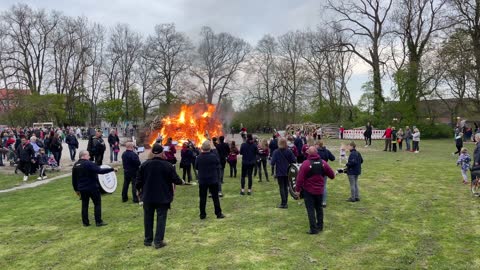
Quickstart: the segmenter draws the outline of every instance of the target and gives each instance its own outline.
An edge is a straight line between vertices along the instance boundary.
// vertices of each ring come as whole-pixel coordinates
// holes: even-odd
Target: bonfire
[[[162,138],[162,144],[166,143],[168,138],[172,138],[177,143],[182,144],[188,140],[192,141],[195,145],[200,146],[205,140],[220,136],[223,134],[222,124],[216,114],[216,109],[215,105],[208,104],[196,104],[192,105],[182,105],[180,112],[176,115],[171,115],[164,117],[161,121],[161,129],[153,132],[150,141],[150,145],[153,145],[157,139]]]

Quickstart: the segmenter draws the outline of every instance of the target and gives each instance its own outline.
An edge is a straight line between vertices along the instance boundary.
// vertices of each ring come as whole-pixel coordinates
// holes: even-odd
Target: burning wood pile
[[[179,113],[167,116],[161,119],[157,116],[150,124],[150,130],[151,130],[149,138],[150,145],[153,145],[158,139],[162,139],[162,144],[165,144],[168,138],[172,138],[175,141],[181,144],[189,140],[200,146],[204,141],[213,137],[217,137],[223,134],[222,124],[216,114],[216,109],[215,105],[207,104],[195,104],[193,105],[182,105]]]

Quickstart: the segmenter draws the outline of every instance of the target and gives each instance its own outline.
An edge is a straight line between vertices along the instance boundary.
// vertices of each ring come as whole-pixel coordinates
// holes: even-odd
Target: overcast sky
[[[8,0],[0,0],[1,7],[5,9],[16,3],[25,3],[36,8],[54,9],[71,16],[85,16],[92,20],[108,26],[112,26],[117,23],[128,23],[136,30],[145,34],[152,33],[154,24],[167,23],[175,23],[178,30],[186,32],[192,39],[196,39],[202,26],[210,26],[216,32],[228,32],[244,39],[254,46],[263,35],[268,33],[277,36],[290,30],[314,28],[322,24],[326,16],[324,6],[325,1],[320,0],[26,0],[22,1]],[[354,73],[348,85],[352,96],[353,102],[357,102],[361,94],[360,88],[363,83],[368,80],[368,68],[360,62],[354,65]]]

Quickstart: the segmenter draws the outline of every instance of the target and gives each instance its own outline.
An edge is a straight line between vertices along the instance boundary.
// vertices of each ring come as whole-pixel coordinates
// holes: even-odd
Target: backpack
[[[313,176],[314,175],[319,175],[324,176],[323,160],[320,157],[320,159],[315,161],[313,160],[309,160],[310,164],[310,169],[308,172],[306,177],[309,178]]]

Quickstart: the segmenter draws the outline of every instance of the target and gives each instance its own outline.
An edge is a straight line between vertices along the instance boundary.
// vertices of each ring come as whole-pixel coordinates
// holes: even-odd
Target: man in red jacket
[[[296,182],[296,192],[298,196],[302,190],[310,226],[310,230],[306,233],[311,234],[317,234],[323,230],[323,215],[322,198],[325,184],[324,177],[326,176],[330,179],[335,179],[335,174],[329,165],[319,157],[315,145],[307,149],[308,159],[302,163]]]

